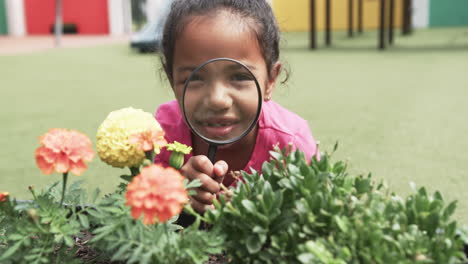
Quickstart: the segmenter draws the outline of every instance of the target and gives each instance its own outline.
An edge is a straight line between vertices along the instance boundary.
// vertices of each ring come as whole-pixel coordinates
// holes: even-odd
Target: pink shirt
[[[250,168],[261,171],[262,164],[270,159],[270,152],[277,143],[281,149],[286,146],[291,142],[294,148],[299,149],[304,152],[308,161],[314,155],[318,153],[317,149],[317,145],[311,134],[307,121],[276,103],[271,100],[263,103],[262,110],[258,123],[258,130],[255,147],[249,161],[243,171],[250,172]],[[164,130],[166,139],[169,143],[176,141],[191,146],[192,144],[190,129],[185,122],[176,99],[167,103],[160,105],[156,113],[156,118]],[[155,162],[161,162],[167,165],[169,163],[170,153],[164,149],[156,157]],[[185,163],[193,155],[185,155]]]

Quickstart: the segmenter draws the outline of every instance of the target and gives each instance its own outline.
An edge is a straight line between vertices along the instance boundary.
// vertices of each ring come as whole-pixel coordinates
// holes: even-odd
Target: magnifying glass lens
[[[237,61],[219,59],[208,62],[197,68],[190,76],[185,85],[183,102],[184,106],[184,113],[187,122],[195,133],[203,138],[210,143],[220,145],[230,143],[239,139],[245,135],[256,123],[261,107],[261,95],[260,88],[255,77],[247,67]]]

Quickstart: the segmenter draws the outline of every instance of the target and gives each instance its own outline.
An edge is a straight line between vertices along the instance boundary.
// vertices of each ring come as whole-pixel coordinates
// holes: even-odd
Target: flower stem
[[[64,172],[66,173],[63,173],[63,180],[62,195],[60,203],[60,205],[63,205],[63,200],[64,202],[66,188],[68,176],[68,172]]]
[[[168,228],[169,230],[169,225],[166,223],[168,222],[164,223],[165,235],[166,233],[167,244],[169,245],[170,240],[170,236],[169,232]]]
[[[34,188],[32,185],[27,188],[30,190],[30,191],[35,201],[36,200],[37,200],[36,194],[35,193]]]
[[[138,167],[130,167],[131,174],[133,177],[139,174],[140,172]]]
[[[152,164],[153,162],[154,164],[154,150],[149,150],[151,151],[145,151],[145,155],[146,159],[150,160]]]
[[[222,183],[220,183],[220,188],[225,191],[229,191],[229,189]]]

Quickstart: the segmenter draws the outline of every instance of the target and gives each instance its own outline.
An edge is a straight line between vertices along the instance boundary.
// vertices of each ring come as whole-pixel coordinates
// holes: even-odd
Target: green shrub
[[[375,185],[370,174],[366,177],[349,175],[346,170],[348,165],[342,161],[332,162],[328,154],[323,155],[320,160],[313,159],[309,165],[301,152],[277,151],[271,153],[273,159],[263,165],[262,173],[242,174],[244,183],[237,186],[230,201],[223,196],[216,205],[216,209],[205,214],[204,219],[228,236],[224,247],[235,263],[405,263],[461,263],[466,260],[463,251],[463,240],[457,233],[457,224],[451,217],[457,204],[453,201],[446,206],[439,191],[430,196],[423,187],[404,199],[392,193],[382,184]]]

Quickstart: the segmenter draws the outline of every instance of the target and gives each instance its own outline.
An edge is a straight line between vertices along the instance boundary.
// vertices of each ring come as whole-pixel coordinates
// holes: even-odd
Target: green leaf
[[[185,188],[188,189],[200,187],[202,184],[200,180],[198,179],[194,179],[196,180],[190,181],[188,184],[187,183]]]
[[[270,183],[266,181],[263,187],[263,195],[265,204],[267,208],[267,210],[270,210],[273,204],[274,200],[274,194]]]
[[[315,258],[313,254],[309,253],[303,253],[301,254],[297,256],[299,257],[297,257],[300,262],[306,264],[314,263]]]
[[[98,198],[101,191],[99,188],[96,188],[93,192],[91,196],[90,202],[94,204],[96,203],[97,199]]]
[[[79,219],[81,224],[85,229],[89,229],[89,221],[87,216],[80,213],[79,212],[78,217]]]
[[[248,212],[249,212],[253,214],[257,213],[256,212],[256,208],[255,205],[252,201],[245,199],[241,202],[243,206]]]
[[[123,213],[122,209],[117,207],[105,207],[103,208],[102,209],[102,210],[112,214],[114,214],[118,215]]]
[[[111,260],[122,260],[125,258],[121,258],[125,255],[124,254],[128,253],[127,251],[132,247],[132,243],[128,242],[126,243],[124,243],[117,251],[117,252],[113,255]]]
[[[250,254],[255,254],[259,252],[262,246],[262,245],[258,236],[256,235],[250,235],[247,239],[246,243],[247,249]]]
[[[361,194],[369,192],[371,188],[371,182],[369,178],[363,179],[365,178],[356,178],[355,185],[356,191],[357,189],[358,194]]]
[[[271,175],[272,173],[272,169],[270,164],[266,162],[264,164],[263,162],[262,169],[262,174],[266,177]]]
[[[133,176],[131,175],[121,175],[120,178],[128,182],[130,182],[133,178]]]
[[[20,247],[22,245],[22,241],[18,241],[12,246],[7,249],[1,257],[0,255],[0,260],[5,260],[12,256]]]
[[[153,254],[153,252],[151,251],[143,255],[140,261],[140,264],[146,264],[150,263],[151,258]]]
[[[101,240],[102,238],[115,231],[115,225],[109,225],[105,226],[98,228],[94,231],[95,236],[93,237],[91,241],[95,242]]]
[[[271,151],[269,152],[270,154],[274,159],[278,161],[281,160],[282,156],[283,155],[279,153],[274,151]]]
[[[68,247],[73,247],[75,243],[74,243],[73,239],[69,236],[65,236],[67,235],[63,236],[65,243]]]
[[[453,201],[447,206],[443,212],[443,215],[445,219],[447,219],[451,216],[452,216],[455,211],[455,210],[457,206],[457,201],[455,201],[457,200]]]
[[[23,236],[19,234],[12,234],[8,236],[8,239],[11,240],[15,241],[24,239],[24,236]]]
[[[131,258],[126,262],[129,263],[134,263],[138,262],[138,261],[140,257],[140,255],[144,248],[143,244],[140,244],[133,252]]]
[[[335,215],[334,218],[335,222],[338,226],[341,231],[346,233],[347,231],[348,233],[348,227],[346,223],[342,218],[337,215]]]

